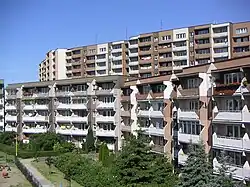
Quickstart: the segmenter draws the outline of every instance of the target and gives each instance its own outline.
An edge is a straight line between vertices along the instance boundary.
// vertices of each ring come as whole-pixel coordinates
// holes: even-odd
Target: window
[[[72,98],[73,105],[74,104],[86,104],[87,103],[87,99],[86,98],[78,97],[74,97],[76,98]]]
[[[146,94],[150,92],[151,88],[150,86],[142,86],[142,94]]]
[[[72,51],[73,56],[74,55],[79,54],[81,54],[81,50],[74,50],[76,51]]]
[[[70,104],[71,102],[70,98],[58,98],[58,102],[61,103],[66,104]]]
[[[130,66],[130,70],[134,71],[132,70],[138,70],[139,69],[138,65],[134,66]]]
[[[121,49],[122,48],[122,44],[114,44],[116,45],[112,45],[112,49]]]
[[[233,51],[234,53],[247,52],[249,51],[249,46],[245,46],[247,47],[235,47]]]
[[[179,125],[180,129],[180,132],[185,134],[200,135],[200,133],[202,130],[203,126],[198,123],[200,122],[196,121],[180,121]]]
[[[197,59],[198,65],[202,64],[206,64],[210,62],[210,58],[206,58],[204,59]]]
[[[224,84],[225,84],[240,83],[244,76],[242,72],[235,72],[237,73],[232,73],[224,74]]]
[[[236,29],[236,34],[243,34],[248,32],[248,29],[246,28],[238,28],[240,29]]]
[[[115,129],[115,125],[111,123],[100,123],[102,124],[98,124],[99,128],[103,129],[104,130],[109,130],[107,131],[114,130]]]
[[[122,56],[122,53],[120,52],[115,52],[117,53],[112,53],[112,56],[117,57]]]
[[[151,50],[151,46],[147,46],[143,47],[140,47],[140,51],[147,51]]]
[[[113,65],[121,65],[122,64],[122,60],[115,60],[117,61],[112,61]]]
[[[225,107],[226,111],[231,111],[235,112],[233,111],[238,111],[242,110],[243,107],[242,100],[238,99],[237,100],[235,99],[227,99],[225,103]]]
[[[72,114],[72,112],[68,110],[59,110],[58,113],[59,115],[64,116],[71,116]]]
[[[96,53],[96,49],[89,49],[89,53],[91,54]]]
[[[135,40],[131,40],[129,41],[130,45],[134,45],[138,44],[138,40],[136,38]]]
[[[176,66],[183,66],[187,65],[187,60],[182,60],[180,61],[175,61],[174,64]]]
[[[137,53],[138,52],[138,48],[132,48],[131,50],[130,48],[130,53]]]
[[[99,100],[104,102],[105,103],[110,103],[114,102],[115,98],[111,96],[112,97],[108,97],[106,96],[104,97],[100,97]]]
[[[187,82],[187,89],[198,88],[199,86],[199,81],[200,83],[199,78],[191,78],[193,79],[188,79]]]
[[[228,48],[227,47],[225,48],[216,48],[214,49],[214,53],[223,53],[228,52]]]
[[[209,32],[209,28],[205,29],[200,29],[195,31],[195,35],[199,35],[208,34]]]
[[[234,42],[238,43],[245,42],[249,42],[249,37],[240,37],[238,38],[234,38]]]
[[[245,130],[239,125],[227,125],[226,128],[226,134],[227,132],[226,136],[231,137],[238,138],[242,138],[244,136],[245,132]]]
[[[114,85],[114,83],[103,83],[99,85],[101,86],[100,87],[105,90],[113,89]]]
[[[228,42],[228,38],[226,37],[222,37],[224,38],[216,38],[214,39],[214,43],[217,43],[215,44],[220,43],[227,43]]]
[[[246,160],[246,158],[242,156],[242,153],[240,152],[227,151],[226,154],[227,155],[230,157],[229,164],[235,165],[238,166],[243,166]]]
[[[115,111],[111,110],[100,110],[99,113],[100,115],[107,116],[114,116],[115,115]]]
[[[139,39],[140,41],[141,42],[151,42],[151,37],[150,36],[148,37],[141,38]]]
[[[87,60],[95,60],[95,56],[87,56]]]
[[[86,91],[87,89],[87,85],[85,84],[81,85],[77,85],[75,91]]]
[[[220,33],[227,32],[228,31],[227,26],[223,27],[215,28],[213,30],[214,33]]]
[[[200,40],[195,40],[195,43],[198,44],[209,44],[210,42],[210,40],[208,39],[198,39]]]
[[[189,110],[193,111],[197,111],[199,108],[199,102],[197,101],[190,101],[189,104]]]
[[[180,51],[174,52],[174,55],[177,56],[186,56],[187,55],[187,51],[186,50],[184,51]]]
[[[97,59],[105,59],[106,58],[106,54],[100,54],[102,55],[97,55]]]
[[[186,37],[186,33],[179,33],[181,34],[176,34],[176,38],[179,39],[187,38]]]
[[[171,40],[171,35],[165,35],[167,36],[162,36],[162,40],[165,41],[167,40]]]
[[[144,73],[140,74],[141,78],[147,78],[152,76],[151,73]]]
[[[164,92],[164,91],[166,87],[165,85],[156,85],[154,90],[152,90],[156,93],[160,93]]]
[[[106,48],[104,47],[105,48],[100,48],[99,51],[102,52],[106,52]]]
[[[170,53],[165,53],[160,56],[160,58],[167,58],[172,57],[172,52],[168,52]]]
[[[182,47],[186,46],[186,41],[182,42],[175,42],[174,45],[176,47]]]

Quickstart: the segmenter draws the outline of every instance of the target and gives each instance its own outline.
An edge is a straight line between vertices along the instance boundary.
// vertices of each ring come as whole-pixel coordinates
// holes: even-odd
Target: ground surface
[[[61,184],[64,187],[68,186],[69,184],[69,182],[68,181],[64,179],[64,174],[58,170],[58,169],[53,166],[51,166],[51,170],[48,166],[44,161],[40,160],[38,162],[34,161],[33,160],[32,164],[44,177],[50,181],[56,186],[54,187],[60,187]],[[81,185],[80,185],[74,181],[71,182],[71,187],[81,187]]]
[[[0,164],[6,164],[6,158],[7,158],[7,162],[8,162],[11,167],[11,171],[9,171],[9,178],[4,179],[1,175],[0,178],[0,187],[8,187],[12,186],[19,187],[31,187],[31,185],[26,179],[19,169],[17,168],[13,162],[14,158],[13,156],[7,155],[7,157],[6,156],[6,154],[2,152],[0,152]]]

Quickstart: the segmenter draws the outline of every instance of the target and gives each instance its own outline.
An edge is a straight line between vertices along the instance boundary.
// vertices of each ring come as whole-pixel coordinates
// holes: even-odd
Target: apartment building
[[[63,135],[67,140],[75,143],[80,147],[87,134],[87,129],[92,126],[95,137],[100,140],[108,143],[108,147],[112,150],[118,150],[121,146],[121,133],[120,126],[121,122],[120,115],[121,86],[123,85],[123,77],[119,76],[102,76],[104,77],[89,78],[71,79],[52,81],[11,84],[6,87],[6,113],[5,117],[6,121],[5,131],[14,131],[18,133],[20,138],[28,138],[30,134],[36,133],[53,132]]]
[[[57,50],[52,50],[47,53],[45,58],[39,65],[39,80],[42,81],[47,81],[63,79],[67,78],[66,73],[67,73],[66,70],[67,65],[66,60],[67,62],[66,53],[66,49],[55,49]]]
[[[2,79],[0,79],[0,131],[1,133],[4,129],[4,102],[5,104],[4,99],[4,80]]]
[[[216,169],[219,164],[218,156],[222,150],[225,150],[227,155],[233,158],[233,163],[229,163],[234,171],[234,178],[242,180],[250,180],[249,153],[249,136],[250,112],[249,107],[250,99],[249,94],[250,88],[248,83],[250,70],[250,56],[239,58],[206,64],[201,64],[194,67],[186,67],[179,73],[126,81],[122,89],[121,104],[121,127],[124,138],[130,134],[137,134],[137,130],[141,129],[143,134],[150,137],[153,151],[168,155],[178,167],[184,165],[187,159],[189,150],[188,148],[191,143],[196,145],[201,139],[204,143],[206,152],[213,154],[213,164]]]
[[[187,67],[225,60],[237,57],[250,55],[250,22],[232,23],[231,22],[219,24],[207,24],[177,29],[173,29],[148,33],[144,33],[137,36],[130,37],[127,41],[124,40],[80,47],[69,49],[58,49],[47,53],[46,58],[39,66],[39,76],[41,81],[57,79],[73,78],[91,76],[120,75],[129,75],[132,77],[144,78],[154,76],[175,74],[181,72],[183,68]]]

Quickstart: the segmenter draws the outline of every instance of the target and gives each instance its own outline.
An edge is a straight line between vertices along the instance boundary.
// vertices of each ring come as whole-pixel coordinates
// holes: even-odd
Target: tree
[[[178,184],[178,187],[208,187],[208,185],[212,177],[212,173],[213,173],[212,167],[208,160],[208,156],[205,152],[204,144],[201,141],[197,146],[191,145],[190,150],[190,152],[186,162],[186,165],[184,166],[180,176],[180,180]]]
[[[48,151],[52,151],[54,147],[55,144],[64,142],[61,136],[55,133],[42,133],[40,134],[35,134],[31,135],[30,139],[31,149],[35,151],[41,151],[39,150]]]
[[[51,174],[51,166],[53,163],[53,159],[51,157],[47,157],[45,160],[45,162],[49,167],[49,174]]]
[[[87,152],[90,152],[95,150],[95,138],[94,140],[93,130],[91,126],[89,126],[87,135],[86,137],[85,148]]]
[[[106,143],[102,143],[99,150],[99,160],[103,165],[104,166],[108,166],[110,164],[110,160],[109,159],[110,155],[109,152],[110,152],[108,148]]]
[[[136,186],[145,185],[158,186],[162,183],[165,183],[167,179],[173,178],[172,167],[170,163],[166,162],[162,162],[163,158],[156,158],[161,156],[150,153],[150,148],[147,140],[141,136],[136,137],[132,136],[126,143],[117,157],[114,162],[114,168],[115,172],[114,173],[121,185],[127,186]],[[166,173],[167,174],[163,174],[157,175],[161,171],[157,171],[159,167],[164,168]]]
[[[13,145],[15,142],[16,134],[17,136],[16,132],[3,132],[1,133],[0,134],[0,143],[8,145]]]
[[[220,166],[216,168],[214,168],[217,174],[215,175],[214,176],[212,181],[211,179],[210,186],[217,187],[233,187],[237,186],[239,187],[244,185],[240,182],[233,180],[232,173],[233,175],[234,169],[233,171],[229,165],[230,161],[231,163],[231,158],[227,155],[226,155],[225,151],[222,151],[220,157],[219,155],[218,160],[220,164]]]

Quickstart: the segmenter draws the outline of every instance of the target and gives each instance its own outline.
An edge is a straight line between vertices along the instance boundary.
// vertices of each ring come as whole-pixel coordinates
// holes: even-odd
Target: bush
[[[17,156],[24,159],[26,158],[41,157],[54,156],[58,156],[59,154],[59,152],[53,151],[40,151],[34,152],[36,151],[30,151],[26,150],[18,149]],[[3,144],[0,143],[0,151],[4,152],[10,155],[15,155],[16,153],[16,148],[12,146],[10,146]]]

